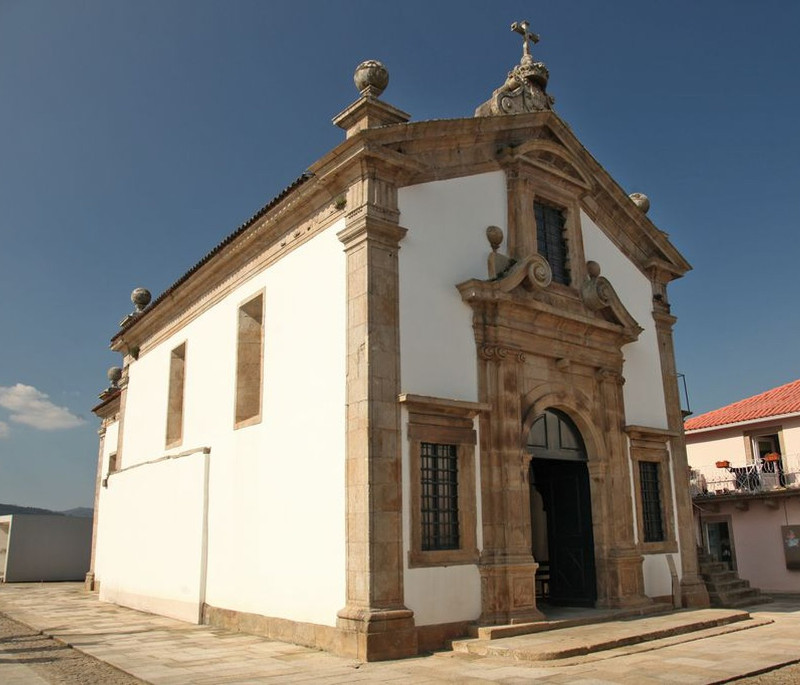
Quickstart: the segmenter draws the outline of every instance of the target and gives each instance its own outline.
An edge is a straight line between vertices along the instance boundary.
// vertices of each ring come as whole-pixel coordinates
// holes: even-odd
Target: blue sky
[[[499,86],[520,55],[520,41],[509,30],[510,22],[527,18],[542,39],[533,52],[549,66],[556,111],[625,190],[649,194],[652,220],[667,233],[696,269],[671,287],[679,369],[687,375],[692,409],[702,412],[800,377],[796,234],[800,226],[800,154],[797,28],[800,24],[800,3],[788,0],[650,2],[583,0],[553,2],[417,1],[230,1],[0,0],[0,341],[0,502],[60,508],[92,505],[98,421],[89,413],[106,381],[105,369],[120,362],[107,343],[130,308],[129,292],[141,284],[157,295],[225,236],[343,138],[329,120],[357,97],[351,73],[358,62],[372,57],[386,62],[392,79],[383,99],[411,114],[413,120],[467,116]]]

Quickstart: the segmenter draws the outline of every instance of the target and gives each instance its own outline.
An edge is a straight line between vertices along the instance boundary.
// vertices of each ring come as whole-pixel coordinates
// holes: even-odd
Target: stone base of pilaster
[[[597,606],[604,608],[635,608],[644,607],[652,604],[652,599],[646,596],[644,591],[643,556],[634,550],[622,550],[614,552],[597,564],[598,577],[603,579],[604,589],[603,596],[598,599]]]
[[[710,601],[707,589],[705,583],[699,575],[685,575],[681,580],[680,585],[682,606],[686,608],[698,608],[710,606]]]
[[[482,595],[482,613],[479,620],[480,625],[502,625],[543,620],[545,615],[536,607],[535,574],[539,565],[532,560],[482,563],[480,567]]]
[[[94,572],[90,571],[86,573],[84,584],[84,589],[89,592],[94,591],[99,588],[95,586],[95,576]]]
[[[338,642],[335,651],[339,654],[363,661],[373,661],[390,660],[414,656],[418,654],[418,643],[413,611],[404,608],[387,610],[358,607],[346,607],[338,613],[337,622]]]

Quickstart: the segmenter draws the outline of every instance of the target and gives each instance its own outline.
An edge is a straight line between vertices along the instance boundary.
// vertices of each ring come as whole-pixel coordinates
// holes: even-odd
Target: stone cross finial
[[[527,20],[522,20],[524,21],[512,23],[511,30],[520,34],[523,36],[523,57],[531,57],[529,42],[538,43],[540,39],[539,35],[528,31],[530,25]]]

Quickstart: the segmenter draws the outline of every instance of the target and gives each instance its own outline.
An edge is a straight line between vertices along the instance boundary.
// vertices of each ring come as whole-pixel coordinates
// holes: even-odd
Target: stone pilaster
[[[519,437],[522,420],[520,413],[520,364],[525,358],[520,352],[483,344],[478,351],[481,359],[482,396],[491,402],[491,411],[482,417],[481,431],[482,441],[481,460],[484,546],[479,564],[482,590],[482,610],[480,622],[484,624],[503,624],[543,619],[543,615],[536,607],[534,579],[537,566],[531,552],[530,511],[528,473],[529,456],[521,450]]]
[[[402,497],[399,394],[399,292],[398,249],[405,232],[397,223],[396,188],[372,175],[355,183],[348,193],[348,206],[353,208],[347,215],[346,228],[338,235],[345,247],[347,266],[347,369],[346,524],[347,604],[338,614],[341,653],[366,661],[398,658],[417,654],[417,643],[413,612],[404,607],[402,544]]]
[[[632,503],[634,495],[631,489],[631,478],[626,436],[623,432],[625,421],[622,387],[625,379],[617,369],[601,368],[596,374],[599,390],[598,395],[599,403],[604,409],[602,430],[606,437],[605,447],[608,451],[604,476],[605,480],[604,489],[612,514],[607,522],[606,542],[599,551],[597,562],[598,575],[603,578],[598,606],[619,607],[635,607],[651,603],[644,593],[643,558],[636,547]]]
[[[655,321],[661,364],[668,424],[669,429],[677,434],[670,439],[672,464],[675,478],[675,499],[677,511],[678,536],[681,554],[681,596],[683,607],[699,607],[708,606],[710,602],[706,586],[699,573],[699,563],[697,558],[691,498],[689,488],[689,471],[676,371],[672,328],[677,319],[669,313],[665,297],[662,297],[653,314]]]

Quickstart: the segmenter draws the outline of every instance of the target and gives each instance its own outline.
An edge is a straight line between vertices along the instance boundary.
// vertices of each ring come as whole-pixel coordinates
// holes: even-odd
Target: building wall
[[[769,420],[714,430],[686,434],[688,462],[691,467],[701,472],[708,482],[717,481],[720,488],[728,478],[733,488],[734,479],[728,472],[715,466],[716,461],[728,460],[734,468],[744,466],[748,463],[745,435],[758,434],[781,433],[783,464],[784,471],[793,473],[800,470],[800,418],[794,417],[781,420]],[[797,482],[795,476],[788,476],[790,485]]]
[[[9,531],[5,545],[0,541],[1,546],[6,546],[5,582],[75,581],[82,580],[88,570],[91,550],[92,519],[68,516],[16,514],[6,518],[10,519]]]
[[[471,309],[462,301],[456,285],[472,278],[486,278],[490,247],[485,235],[487,226],[498,225],[506,232],[507,210],[505,174],[499,171],[450,180],[427,183],[398,189],[400,224],[409,230],[399,251],[401,392],[472,401],[478,400],[477,371]]]
[[[507,233],[507,192],[504,172],[495,172],[399,189],[400,224],[409,230],[401,245],[399,258],[400,280],[401,382],[402,392],[473,401],[478,399],[475,348],[471,309],[462,302],[455,285],[471,278],[486,278],[489,247],[485,234],[487,225],[498,225]],[[657,428],[668,428],[661,365],[652,310],[652,290],[650,282],[584,213],[580,215],[586,260],[597,261],[624,304],[644,330],[639,340],[624,347],[624,397],[627,423]],[[480,613],[480,580],[476,566],[410,569],[406,566],[404,578],[407,607],[414,609],[417,625],[473,619]],[[664,554],[646,556],[644,569],[646,592],[653,597],[672,594],[671,578]],[[408,495],[409,459],[403,424],[405,498],[404,539],[408,553],[410,524]],[[680,556],[676,553],[673,558],[680,570]]]
[[[101,598],[197,621],[199,604],[335,626],[336,613],[345,603],[345,453],[345,345],[346,299],[345,256],[335,233],[344,227],[342,220],[235,289],[207,311],[130,365],[124,422],[122,471],[111,476],[101,496],[98,543],[97,575],[101,583]],[[234,408],[238,307],[263,290],[265,299],[262,416],[260,423],[234,430]],[[186,342],[183,439],[180,445],[165,450],[168,382],[171,350]],[[211,449],[208,457],[199,452],[153,464],[144,462],[203,448]],[[143,544],[137,551],[132,550],[131,539]]]
[[[748,502],[748,509],[741,511],[731,502],[715,502],[719,506],[710,507],[710,502],[698,502],[701,521],[719,521],[727,518],[733,535],[734,551],[739,577],[749,581],[751,585],[765,592],[800,593],[800,570],[790,570],[786,568],[781,527],[785,525],[800,525],[800,495],[771,500],[772,504],[777,503],[777,508],[768,507],[765,500],[755,499]]]

